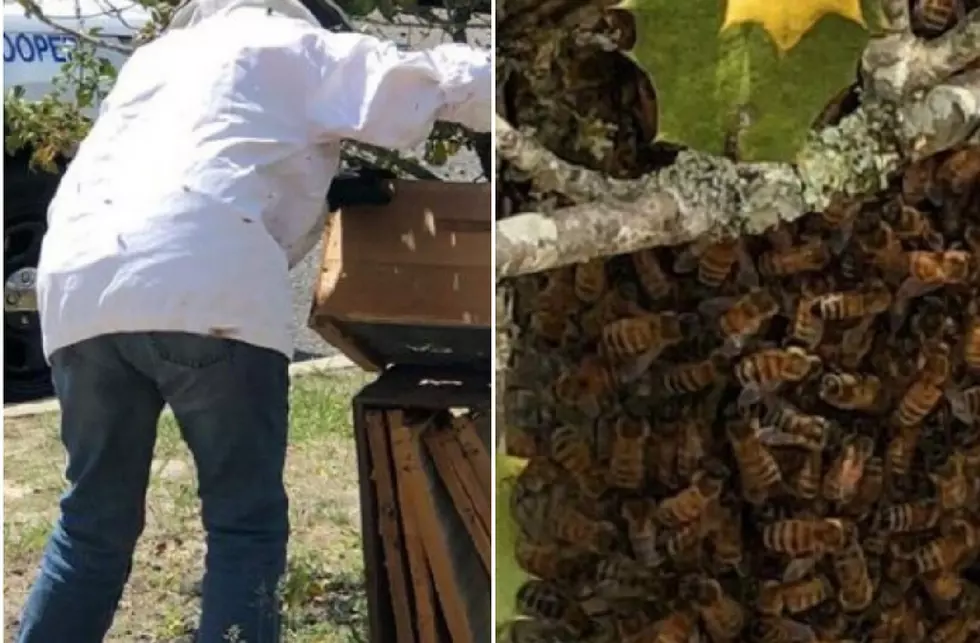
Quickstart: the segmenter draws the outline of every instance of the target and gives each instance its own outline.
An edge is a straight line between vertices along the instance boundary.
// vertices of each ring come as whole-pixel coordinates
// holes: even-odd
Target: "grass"
[[[286,468],[292,530],[288,568],[281,588],[285,624],[284,641],[291,643],[332,643],[366,641],[366,614],[361,547],[356,455],[350,416],[350,399],[369,380],[366,374],[347,372],[330,376],[310,376],[294,380],[291,395],[290,442]],[[199,612],[198,588],[203,568],[203,533],[200,525],[193,464],[170,413],[161,420],[148,501],[147,525],[136,552],[133,573],[106,641],[113,643],[189,643]],[[16,630],[18,618],[57,510],[57,500],[63,489],[64,454],[58,436],[58,414],[6,420],[4,424],[4,582],[4,619],[9,638]]]

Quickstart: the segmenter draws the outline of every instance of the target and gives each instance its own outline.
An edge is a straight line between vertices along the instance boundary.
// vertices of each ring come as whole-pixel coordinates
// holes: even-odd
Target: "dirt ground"
[[[350,397],[369,380],[366,375],[350,371],[342,375],[305,377],[293,381],[290,446],[286,465],[292,529],[289,564],[281,593],[286,624],[284,640],[290,643],[329,643],[366,640],[366,618],[355,449],[350,418]],[[115,643],[190,643],[199,611],[198,597],[204,550],[192,460],[169,413],[162,419],[148,500],[147,527],[137,549],[134,570],[107,641]],[[51,414],[5,421],[4,428],[4,570],[4,616],[8,641],[14,636],[20,612],[57,510],[57,499],[63,489],[64,454],[58,438],[58,415]]]

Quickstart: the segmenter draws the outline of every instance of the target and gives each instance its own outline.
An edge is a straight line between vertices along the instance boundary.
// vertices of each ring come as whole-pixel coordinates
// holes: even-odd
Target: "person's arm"
[[[402,52],[392,43],[362,34],[339,34],[323,32],[311,55],[321,71],[317,77],[318,86],[313,89],[309,111],[316,141],[349,139],[392,149],[411,149],[424,142],[437,120],[455,122],[477,132],[490,131],[492,111],[492,68],[489,52],[460,44],[442,44],[424,51]]]

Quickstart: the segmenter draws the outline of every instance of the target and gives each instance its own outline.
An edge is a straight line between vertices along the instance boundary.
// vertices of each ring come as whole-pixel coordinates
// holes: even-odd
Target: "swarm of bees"
[[[515,281],[512,363],[505,441],[508,451],[529,461],[513,485],[512,517],[519,529],[516,561],[531,577],[515,597],[522,618],[505,626],[497,640],[515,643],[571,641],[645,643],[729,642],[796,643],[979,643],[980,627],[980,145],[956,149],[916,163],[886,192],[859,202],[840,202],[762,236],[704,242],[599,260]]]

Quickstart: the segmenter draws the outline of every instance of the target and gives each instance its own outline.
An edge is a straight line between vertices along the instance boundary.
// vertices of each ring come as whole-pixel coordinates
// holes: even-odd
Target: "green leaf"
[[[855,81],[861,53],[879,19],[880,0],[683,0],[628,0],[620,7],[633,13],[636,23],[637,43],[629,54],[648,75],[656,88],[659,113],[659,138],[717,155],[726,151],[726,142],[736,141],[739,160],[792,161],[817,118],[833,98]]]
[[[513,480],[527,461],[499,454],[496,457],[496,483],[497,491],[495,499],[496,506],[495,523],[496,562],[495,577],[496,602],[495,619],[498,625],[514,618],[517,589],[529,577],[517,564],[515,558],[517,527],[511,514],[510,502]]]

